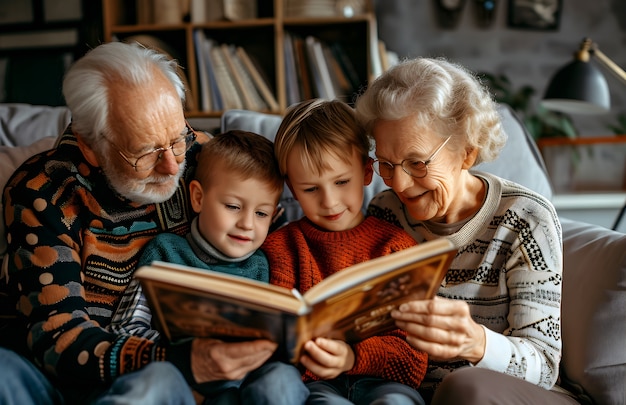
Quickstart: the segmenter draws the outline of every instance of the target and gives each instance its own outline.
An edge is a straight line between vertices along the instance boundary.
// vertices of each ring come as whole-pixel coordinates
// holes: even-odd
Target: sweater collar
[[[186,238],[193,251],[199,259],[208,264],[213,264],[222,262],[235,263],[244,261],[253,255],[255,251],[252,251],[245,255],[240,257],[230,257],[225,255],[208,242],[202,235],[199,230],[198,223],[198,217],[196,216],[192,221],[190,228],[190,232],[187,234]]]

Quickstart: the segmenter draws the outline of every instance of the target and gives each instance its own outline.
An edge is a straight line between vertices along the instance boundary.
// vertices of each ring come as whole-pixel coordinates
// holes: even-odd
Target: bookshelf
[[[268,106],[256,108],[260,111],[282,114],[290,103],[287,96],[288,90],[284,46],[286,35],[292,35],[303,38],[311,36],[326,44],[336,47],[343,51],[341,56],[350,63],[360,85],[353,89],[350,94],[342,94],[339,98],[352,103],[356,94],[367,82],[380,73],[380,63],[376,23],[373,7],[369,0],[363,0],[363,12],[347,17],[339,15],[329,15],[312,17],[292,16],[285,12],[288,0],[256,0],[256,18],[208,21],[194,13],[194,1],[200,1],[202,7],[208,6],[207,0],[190,0],[188,12],[182,11],[179,22],[159,23],[145,23],[145,13],[139,9],[147,0],[102,0],[104,41],[120,40],[125,41],[141,35],[156,38],[179,63],[187,79],[189,88],[189,103],[186,107],[188,117],[219,117],[223,110],[208,108],[202,101],[207,99],[208,95],[202,95],[204,80],[199,69],[199,54],[196,49],[197,37],[196,31],[201,30],[204,36],[219,44],[227,44],[235,48],[242,48],[253,62],[276,101],[274,108]],[[217,3],[227,4],[224,0],[217,1]],[[300,94],[300,99],[307,98]]]

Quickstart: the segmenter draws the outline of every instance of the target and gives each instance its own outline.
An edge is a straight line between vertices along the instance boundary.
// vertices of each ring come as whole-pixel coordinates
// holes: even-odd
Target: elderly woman
[[[472,74],[462,67],[441,59],[418,58],[400,63],[375,80],[356,102],[357,117],[376,143],[374,170],[390,188],[374,197],[369,206],[368,213],[403,227],[419,242],[446,236],[456,243],[459,250],[435,299],[410,302],[393,312],[398,326],[407,331],[409,344],[428,353],[431,360],[421,393],[434,404],[511,404],[534,403],[573,404],[578,403],[563,390],[556,386],[561,353],[560,314],[562,259],[561,230],[555,209],[546,198],[522,186],[490,174],[471,170],[476,164],[495,159],[506,140],[495,105],[488,92]]]

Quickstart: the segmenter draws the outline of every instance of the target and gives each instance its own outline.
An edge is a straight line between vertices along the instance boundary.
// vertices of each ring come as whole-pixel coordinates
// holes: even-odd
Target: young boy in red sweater
[[[373,217],[365,217],[362,211],[364,187],[370,183],[373,175],[372,160],[369,156],[370,142],[365,132],[356,122],[353,109],[343,102],[314,99],[302,102],[289,109],[278,130],[274,147],[280,171],[305,214],[302,219],[290,223],[271,233],[261,247],[268,257],[270,268],[270,283],[289,288],[297,288],[302,294],[325,278],[351,265],[407,248],[416,244],[413,238],[400,228]],[[351,345],[343,341],[318,337],[304,344],[306,352],[299,361],[307,369],[302,377],[311,391],[307,404],[348,403],[369,404],[425,404],[416,390],[425,376],[428,355],[413,348],[405,341],[406,333],[397,329],[383,335],[375,336]]]

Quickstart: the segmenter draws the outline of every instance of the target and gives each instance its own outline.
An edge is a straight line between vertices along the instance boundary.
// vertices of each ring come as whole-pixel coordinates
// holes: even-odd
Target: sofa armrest
[[[598,404],[626,404],[626,314],[626,235],[597,226],[562,218],[564,261],[562,307],[562,321],[563,355],[561,366],[561,375],[564,385],[574,389],[581,388]]]

